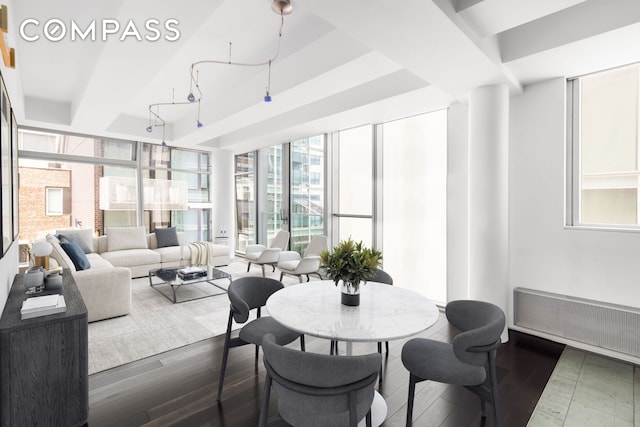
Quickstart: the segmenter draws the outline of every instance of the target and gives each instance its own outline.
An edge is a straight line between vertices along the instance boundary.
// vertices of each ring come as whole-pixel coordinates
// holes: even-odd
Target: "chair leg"
[[[387,341],[385,341],[385,356],[388,357],[389,353],[389,342]]]
[[[496,358],[497,350],[493,349],[489,354],[489,367],[491,395],[493,409],[494,423],[494,427],[500,427],[499,406],[497,376],[496,364],[495,363]]]
[[[306,278],[306,282],[309,282],[310,281],[310,277],[307,273]]]
[[[303,281],[302,275],[298,275],[299,283],[302,283]]]
[[[219,402],[221,399],[224,379],[227,362],[231,336],[231,330],[233,318],[232,312],[230,312],[229,317],[227,331],[225,336],[225,340],[223,352],[223,356],[220,371],[217,401]]]
[[[271,264],[272,268],[272,272],[275,272],[276,270],[276,266],[275,264]]]
[[[262,274],[263,277],[266,277],[265,268],[264,264],[261,264]]]
[[[263,397],[263,401],[261,407],[258,427],[267,427],[267,422],[268,412],[269,408],[270,392],[272,381],[271,375],[267,371],[265,382]]]
[[[330,343],[330,355],[334,355],[334,340],[331,340]]]
[[[366,417],[366,427],[372,427],[372,416],[371,409],[367,412]]]
[[[415,390],[416,378],[413,374],[410,374],[409,388],[407,406],[407,412],[406,427],[412,427],[412,418],[414,399]]]
[[[251,262],[248,262],[247,272],[249,272],[251,266]]]
[[[304,335],[301,335],[300,338],[300,343],[301,351],[305,352],[305,339]]]
[[[281,272],[280,277],[279,281],[280,280],[282,282],[284,274],[285,273]]]
[[[256,368],[258,364],[259,352],[259,345],[256,344],[255,347],[255,362]]]
[[[379,342],[377,344],[377,350],[380,355],[382,352],[382,344],[383,343]]]

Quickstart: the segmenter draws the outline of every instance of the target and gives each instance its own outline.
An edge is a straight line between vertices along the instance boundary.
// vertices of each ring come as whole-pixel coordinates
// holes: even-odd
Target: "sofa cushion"
[[[86,254],[87,258],[89,261],[91,265],[91,269],[109,268],[113,268],[113,265],[103,258],[98,254],[94,253],[89,253],[91,254]]]
[[[47,241],[52,244],[53,250],[50,256],[51,258],[55,259],[60,267],[68,269],[72,272],[76,270],[74,264],[70,258],[60,245],[60,241],[52,234],[48,234],[46,237]]]
[[[169,247],[165,247],[156,249],[153,250],[160,254],[162,263],[174,262],[178,262],[182,260],[190,260],[190,255],[191,253],[189,247],[177,246],[173,246]]]
[[[89,269],[91,265],[86,255],[79,245],[74,242],[61,242],[60,245],[69,257],[73,263],[77,271]]]
[[[107,244],[109,252],[130,249],[148,249],[145,227],[107,227]]]
[[[162,248],[175,246],[179,246],[180,244],[178,239],[177,232],[175,227],[170,227],[168,228],[159,228],[155,229],[155,235],[157,243],[157,248]]]
[[[94,233],[92,229],[85,229],[70,228],[66,229],[60,229],[56,230],[56,235],[63,235],[67,237],[74,236],[79,236],[90,250],[90,251],[84,253],[95,252],[95,248],[93,246],[93,237]],[[70,237],[69,240],[73,240]]]
[[[127,250],[111,251],[100,254],[102,257],[114,266],[132,267],[153,264],[160,264],[161,260],[161,255],[156,251],[149,249],[129,249]]]
[[[77,234],[60,234],[56,236],[62,242],[71,242],[75,243],[82,249],[85,254],[88,254],[93,252],[92,248],[89,247],[81,235]]]

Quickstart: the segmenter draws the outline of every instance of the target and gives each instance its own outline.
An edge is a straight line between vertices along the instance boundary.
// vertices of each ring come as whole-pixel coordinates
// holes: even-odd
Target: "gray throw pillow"
[[[155,228],[155,234],[157,242],[157,247],[159,248],[175,246],[179,246],[180,245],[175,227],[168,228]]]
[[[82,250],[86,254],[92,253],[92,250],[88,246],[82,237],[78,234],[60,234],[57,236],[61,243],[66,242],[72,242],[77,244]]]

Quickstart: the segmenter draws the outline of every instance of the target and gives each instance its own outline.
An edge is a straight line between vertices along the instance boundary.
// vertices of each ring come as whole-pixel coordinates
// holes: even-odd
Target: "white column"
[[[214,149],[212,152],[212,200],[213,207],[212,216],[212,235],[215,237],[220,235],[221,230],[226,230],[226,234],[229,238],[230,255],[233,257],[235,246],[235,227],[234,214],[235,210],[234,191],[234,156],[231,151]]]
[[[508,231],[509,227],[508,206],[508,144],[509,92],[506,86],[496,85],[477,88],[471,92],[469,100],[469,187],[468,234],[469,238],[468,265],[468,280],[469,298],[487,301],[495,304],[502,308],[507,315],[508,269]]]

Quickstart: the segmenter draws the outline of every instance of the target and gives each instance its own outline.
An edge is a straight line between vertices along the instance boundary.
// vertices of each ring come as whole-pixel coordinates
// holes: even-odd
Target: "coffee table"
[[[222,279],[227,279],[231,284],[232,278],[230,274],[218,269],[209,267],[204,267],[208,275],[189,280],[183,280],[178,275],[178,270],[186,267],[182,267],[160,268],[149,270],[149,281],[152,288],[170,300],[174,303],[184,302],[207,297],[223,294],[227,292],[227,288],[216,282]],[[192,296],[186,298],[178,301],[177,292],[180,288],[187,286],[191,287]],[[206,284],[212,286],[197,286],[201,284]]]

